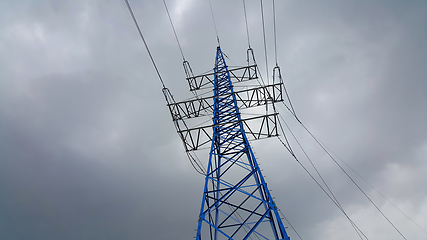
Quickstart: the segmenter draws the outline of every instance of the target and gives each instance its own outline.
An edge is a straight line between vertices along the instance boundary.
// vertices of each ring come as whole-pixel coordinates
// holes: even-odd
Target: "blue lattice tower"
[[[213,85],[213,96],[189,100],[182,102],[175,102],[168,89],[163,89],[177,131],[183,142],[185,149],[188,153],[210,144],[209,160],[205,176],[204,190],[198,224],[196,239],[200,240],[211,239],[289,239],[276,207],[250,145],[249,141],[267,137],[277,136],[277,113],[265,114],[244,119],[241,115],[240,109],[255,107],[282,101],[282,82],[256,88],[234,91],[232,78],[238,82],[257,79],[257,68],[256,64],[229,70],[226,64],[221,48],[217,47],[214,73],[197,76],[193,76],[188,63],[184,62],[188,82],[192,91],[202,89],[208,85]],[[188,120],[207,115],[212,118],[213,123],[208,125],[189,128]],[[254,121],[256,128],[249,123]]]
[[[289,239],[278,213],[277,208],[270,194],[245,133],[238,106],[227,66],[220,47],[218,47],[215,61],[213,135],[206,178],[202,205],[199,219],[196,239],[206,238],[211,239],[247,239],[256,235],[268,239]],[[261,225],[268,225],[267,227]]]

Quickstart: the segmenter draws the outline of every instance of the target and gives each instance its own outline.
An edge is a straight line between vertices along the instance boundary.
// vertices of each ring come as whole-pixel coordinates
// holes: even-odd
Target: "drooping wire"
[[[141,30],[132,10],[130,3],[126,0],[125,1],[125,2],[129,11],[131,15],[143,42],[149,55],[155,69],[162,84],[164,93],[166,90],[170,95],[172,101],[175,102],[172,95],[171,95],[169,91],[165,86],[158,69],[155,63],[147,44],[144,38]],[[190,153],[187,152],[187,156],[191,164],[196,171],[197,172],[202,175],[205,175],[206,170],[204,168],[197,156],[196,154],[194,158]],[[181,48],[176,34],[175,29],[174,30],[175,36],[178,42],[179,48],[180,46],[181,53],[184,59],[184,56]],[[168,15],[173,28],[173,25],[170,17],[168,12]],[[167,7],[165,2],[164,3],[167,11]],[[167,97],[166,100],[168,101]]]
[[[218,46],[220,45],[220,41],[218,33],[215,19],[212,6],[211,1],[212,0],[209,0],[210,9],[213,22],[215,30],[217,40],[218,44]]]
[[[186,151],[187,156],[192,166],[198,174],[204,175],[206,174],[206,170],[200,160],[197,156],[195,152],[193,152],[194,156],[192,156],[190,152]],[[174,126],[178,134],[181,130],[180,129],[180,125],[177,121],[181,121],[183,125],[187,130],[188,128],[187,124],[183,118],[177,119],[175,119],[174,115],[170,109],[174,125]],[[171,93],[168,88],[163,88],[162,90],[165,97],[168,105],[171,103],[176,103],[175,99]],[[182,141],[184,148],[185,150],[186,148],[185,143],[186,142]]]
[[[389,223],[399,234],[402,238],[406,240],[406,238],[397,228],[391,221],[379,208],[373,201],[363,190],[354,180],[348,173],[336,160],[326,149],[314,135],[307,128],[298,118],[295,118],[301,125],[317,143],[334,162],[344,173],[351,181],[362,193],[369,201],[380,213]],[[290,109],[284,104],[288,109],[290,112]]]
[[[296,156],[297,155],[293,155],[294,158],[298,163],[304,170],[313,180],[321,189],[329,198],[340,210],[342,213],[342,209],[339,208],[337,204],[325,189],[318,181],[310,172],[299,160]],[[279,136],[278,139],[283,146],[287,145],[285,144]],[[366,239],[368,239],[367,236]]]
[[[185,59],[180,43],[174,26],[170,15],[166,4],[165,0],[163,0],[164,5],[170,22],[175,36],[176,40],[178,44],[179,49],[181,53],[183,59],[185,62]]]
[[[315,170],[318,176],[319,176],[323,183],[326,187],[330,194],[327,195],[331,198],[332,202],[333,201],[346,217],[349,221],[354,229],[361,239],[362,239],[361,234],[360,236],[359,231],[363,234],[366,239],[368,239],[365,235],[350,218],[344,210],[343,208],[322,176],[315,165],[314,164],[311,159],[294,134],[290,128],[287,124],[283,117],[279,114],[279,126],[282,133],[286,140],[287,141],[284,129],[283,129],[280,118],[283,122],[289,131],[300,148],[312,166]],[[296,156],[292,150],[291,154],[296,158]],[[288,143],[288,147],[289,145],[288,152],[290,148],[289,142]]]
[[[262,25],[263,32],[264,48],[265,60],[266,66],[267,82],[268,84],[269,82],[268,66],[268,62],[267,57],[268,59],[267,52],[266,37],[265,30],[264,15],[263,6],[263,2],[264,1],[260,0],[261,6]]]
[[[192,156],[190,152],[186,152],[187,156],[190,161],[191,164],[195,170],[195,171],[201,175],[205,176],[206,174],[206,170],[200,161],[200,160],[196,154],[194,153],[193,152],[194,156]]]
[[[378,190],[370,183],[363,177],[353,168],[346,162],[335,153],[322,142],[319,140],[320,143],[325,146],[326,150],[327,149],[334,155],[350,169],[365,182],[374,190],[380,195],[393,206],[399,211],[414,224],[424,232],[427,233],[427,231],[423,228],[420,226],[405,213],[392,202],[383,194]]]
[[[183,59],[183,64],[187,77],[188,77],[190,73],[192,76],[192,71],[188,61],[186,60],[178,37],[171,17],[165,0],[163,0],[164,5],[172,28],[180,51]],[[185,152],[191,164],[197,173],[198,173],[205,176],[206,174],[206,170],[204,166],[201,162],[196,153],[192,151],[193,155],[189,152]],[[211,115],[204,106],[204,102],[201,102],[201,106],[204,110],[204,111],[207,115]],[[196,99],[200,99],[199,95],[198,95],[197,91],[192,91],[193,94]],[[182,119],[182,120],[186,126],[184,119]],[[187,69],[185,68],[188,67]]]
[[[143,36],[142,32],[136,19],[132,10],[131,6],[128,1],[129,0],[125,0],[125,2],[130,13],[136,26],[142,40],[148,53],[154,67],[160,80],[163,87],[164,89],[165,87],[165,85],[158,69],[153,58],[146,42]]]
[[[301,121],[300,123],[303,127],[309,134],[318,144],[326,153],[335,163],[345,174],[353,183],[363,194],[371,203],[380,213],[391,225],[402,237],[403,239],[407,239],[406,238],[397,228],[391,221],[379,208],[373,201],[354,180],[336,160],[326,149],[319,141],[306,127]]]
[[[293,132],[287,124],[283,117],[279,114],[280,119],[279,119],[279,127],[282,133],[286,140],[287,141],[285,134],[285,132],[282,126],[280,118],[283,122],[289,131],[300,148],[314,169],[329,192],[328,194],[322,187],[322,188],[328,196],[335,204],[341,211],[349,221],[352,226],[360,238],[361,239],[363,240],[361,234],[360,236],[360,232],[367,240],[368,238],[351,219],[345,211],[332,191],[314,164],[309,156],[296,137]],[[297,158],[293,151],[291,149],[290,153],[299,163],[302,167],[302,164]],[[287,148],[281,140],[282,144],[288,149],[289,152],[290,146],[288,141],[288,144],[289,148],[288,146]],[[320,186],[316,179],[315,182]],[[314,179],[314,177],[309,173],[312,178]],[[306,169],[305,167],[302,168]]]
[[[405,240],[405,237],[395,226],[385,215],[377,206],[367,195],[359,186],[348,174],[341,166],[325,148],[320,142],[305,126],[296,116],[294,111],[292,108],[292,114],[296,119],[311,136],[322,148],[329,156],[340,168],[347,176],[368,199],[383,216],[393,227]],[[275,10],[275,1],[273,0],[273,18],[274,36],[274,40],[275,56],[276,66],[278,66],[277,53],[277,44]],[[387,200],[400,211],[416,225],[425,232],[427,232],[417,224],[398,208],[392,203],[382,194],[377,190],[362,177],[356,172],[356,174],[360,177],[382,196]],[[314,166],[312,162],[308,157],[305,151],[303,150],[304,153],[310,161],[313,166],[332,195],[335,200],[336,200],[338,205],[340,205],[331,191],[317,170]],[[288,110],[291,111],[291,109],[283,103]],[[264,33],[264,44],[265,42],[265,31]],[[262,0],[261,1],[261,11],[262,9]],[[263,23],[263,32],[264,30],[264,21]],[[281,143],[287,148],[283,142]],[[266,59],[266,66],[267,64],[267,57]],[[342,159],[342,161],[349,167]],[[350,168],[354,171],[354,169]],[[295,156],[294,154],[291,155]],[[266,46],[265,49],[266,52]]]
[[[283,84],[283,89],[284,87],[285,94],[290,106],[290,110],[289,108],[283,101],[283,103],[294,116],[297,120],[298,118],[295,111],[293,106],[291,100],[284,82],[281,75],[281,71],[280,68],[276,62],[276,67],[273,68],[273,83],[274,85],[276,75],[276,71],[279,79],[279,82]],[[292,108],[292,112],[291,110]]]
[[[347,172],[336,160],[326,148],[308,129],[302,122],[291,110],[285,103],[283,103],[284,105],[288,110],[308,133],[333,161],[345,174],[351,181],[362,193],[371,203],[380,213],[389,223],[399,234],[402,238],[406,240],[406,238],[397,228],[391,221],[379,208],[373,201],[362,189]],[[425,232],[427,232],[417,224],[398,208],[393,204],[386,198],[389,202],[405,215],[409,219],[422,230]],[[358,175],[373,188],[378,192],[375,188],[364,179],[356,172],[357,176]],[[379,192],[381,196],[386,197]],[[355,173],[355,170],[350,167],[350,169],[352,169]],[[348,166],[343,160],[340,161],[342,161]]]
[[[175,38],[177,42],[180,52],[182,56],[183,60],[184,71],[186,72],[187,77],[189,77],[189,75],[192,75],[192,71],[188,61],[186,60],[180,43],[171,17],[165,0],[163,0],[163,1],[168,17],[169,20],[174,33]],[[193,93],[197,99],[199,98],[197,94],[197,92],[193,91]],[[186,68],[187,67],[189,68]]]
[[[406,239],[398,229],[394,225],[383,213],[373,202],[366,194],[353,180],[347,173],[335,160],[327,151],[322,145],[314,136],[296,116],[294,110],[289,109],[289,107],[284,104],[286,108],[290,111],[295,118],[316,141],[323,149],[335,162],[345,173],[351,180],[368,199],[387,220],[404,239]],[[275,56],[276,66],[278,66],[277,53],[277,41],[276,30],[275,1],[273,0],[273,20],[274,36],[274,40]],[[308,159],[332,195],[336,202],[337,205],[341,210],[342,208],[338,201],[335,197],[322,177],[304,150],[302,149]],[[379,192],[370,184],[356,172],[356,174],[360,177],[379,193],[385,198],[380,192]],[[426,233],[426,231],[417,224],[399,209],[398,209],[407,217]],[[302,148],[299,142],[295,139],[300,146]],[[283,142],[281,143],[287,148]],[[261,1],[261,9],[262,7],[262,0]],[[393,203],[392,205],[397,208]],[[350,169],[354,170],[350,166]],[[343,161],[347,166],[347,164]],[[390,201],[386,198],[390,203]],[[267,65],[267,58],[266,63]],[[280,120],[279,123],[280,126]],[[264,28],[264,23],[263,26]]]
[[[288,92],[281,75],[281,71],[278,63],[277,44],[277,39],[276,22],[276,18],[275,1],[273,0],[273,19],[274,39],[274,45],[275,59],[276,65],[273,69],[273,83],[274,85],[276,72],[277,72],[278,77],[280,82],[283,83],[284,90],[291,109],[294,116],[294,117],[298,119],[294,109],[290,98]],[[284,102],[283,103],[286,105]],[[286,107],[289,109],[287,106]]]
[[[247,36],[248,43],[248,47],[251,48],[250,46],[250,42],[249,31],[247,17],[246,7],[245,0],[243,0],[243,4],[244,12],[245,21]]]

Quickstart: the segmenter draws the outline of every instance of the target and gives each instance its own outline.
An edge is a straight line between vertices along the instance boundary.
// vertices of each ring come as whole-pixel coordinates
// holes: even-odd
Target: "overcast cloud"
[[[0,6],[0,239],[16,240],[77,239],[190,239],[194,237],[202,195],[204,179],[195,172],[188,161],[167,109],[158,79],[124,2],[120,0],[28,1],[4,1]],[[283,77],[299,117],[314,134],[422,228],[427,229],[427,6],[427,1],[278,1],[276,2],[278,58]],[[359,239],[346,219],[275,138],[252,143],[276,203],[304,239]],[[399,235],[295,121],[284,110],[279,109],[349,215],[370,239],[402,239]],[[165,82],[177,100],[191,97],[182,67],[182,59],[166,14],[162,1],[129,0]],[[215,57],[216,37],[207,0],[167,0],[168,6],[186,57],[196,75],[212,69]],[[242,1],[213,0],[212,4],[222,48],[230,59],[228,65],[245,65],[247,42]],[[406,237],[412,240],[426,239],[427,235],[351,171],[354,178]],[[265,78],[265,69],[259,1],[247,0],[250,41]],[[265,0],[269,67],[271,72],[274,60],[271,1]],[[199,157],[206,165],[207,153],[200,153]],[[290,239],[298,239],[295,233],[288,227]],[[298,151],[304,164],[310,165]]]

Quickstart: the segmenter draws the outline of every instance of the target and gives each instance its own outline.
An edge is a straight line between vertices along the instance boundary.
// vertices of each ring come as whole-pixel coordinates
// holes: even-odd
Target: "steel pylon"
[[[276,207],[257,162],[244,129],[244,121],[241,117],[229,71],[220,47],[217,46],[214,72],[213,125],[213,131],[208,165],[205,180],[204,189],[196,236],[196,240],[207,239],[215,240],[224,239],[289,239]]]

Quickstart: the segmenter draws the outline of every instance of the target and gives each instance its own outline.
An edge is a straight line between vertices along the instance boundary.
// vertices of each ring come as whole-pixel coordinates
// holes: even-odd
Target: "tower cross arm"
[[[208,88],[214,87],[214,79],[216,74],[229,73],[230,79],[234,82],[239,82],[251,80],[258,78],[257,65],[252,65],[230,69],[224,71],[220,71],[215,73],[211,73],[195,76],[188,77],[187,80],[190,90],[193,91]]]
[[[184,144],[186,151],[191,151],[198,150],[204,147],[207,147],[212,140],[212,129],[229,129],[234,126],[237,128],[242,124],[244,128],[248,140],[258,140],[260,139],[278,136],[278,130],[277,126],[278,118],[278,113],[272,113],[270,114],[262,115],[231,122],[226,122],[218,124],[213,124],[192,128],[186,128],[177,131],[179,135]]]
[[[284,85],[281,83],[274,84],[236,91],[233,93],[225,94],[220,97],[225,98],[231,97],[234,93],[239,109],[243,109],[255,107],[262,106],[268,103],[274,103],[283,101],[282,86]],[[196,117],[209,116],[213,114],[214,106],[214,96],[208,96],[210,97],[198,98],[180,102],[173,102],[168,104],[168,106],[174,121],[181,119],[196,118]]]

